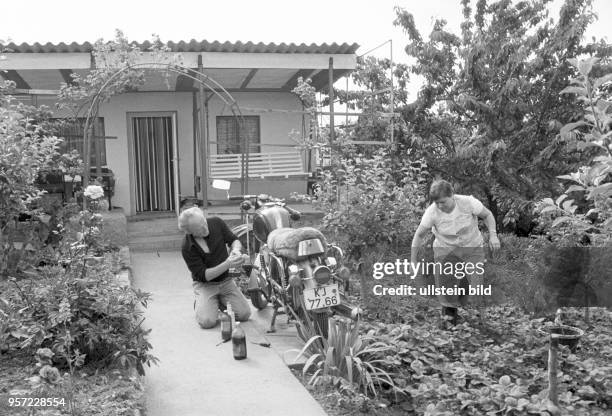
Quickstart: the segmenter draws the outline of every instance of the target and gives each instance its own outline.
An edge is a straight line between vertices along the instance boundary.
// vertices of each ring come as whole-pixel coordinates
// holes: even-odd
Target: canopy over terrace
[[[310,44],[241,43],[193,41],[169,42],[170,54],[181,54],[183,66],[198,69],[198,56],[201,56],[204,73],[222,85],[228,92],[239,91],[289,91],[295,87],[298,77],[311,78],[313,86],[319,91],[328,87],[329,58],[333,58],[333,79],[336,80],[355,68],[357,44]],[[13,44],[0,45],[0,49],[9,50],[0,61],[0,75],[5,79],[15,81],[19,92],[32,94],[57,91],[62,82],[71,82],[73,72],[85,75],[95,64],[92,54],[93,45],[86,42],[66,44]],[[170,74],[170,84],[175,91],[197,91],[197,85],[186,77]],[[140,91],[168,91],[164,77],[147,77],[147,81]],[[137,45],[144,51],[152,46],[148,41]],[[150,61],[145,54],[142,58],[143,62]]]
[[[242,92],[289,92],[296,86],[298,78],[311,78],[312,84],[317,91],[326,90],[329,85],[355,68],[357,44],[295,44],[210,42],[193,40],[168,43],[169,55],[180,55],[180,62],[184,67],[191,68],[212,79],[227,93]],[[31,95],[34,101],[38,95],[56,95],[61,84],[72,82],[71,74],[76,73],[83,76],[97,65],[92,53],[93,45],[86,42],[66,44],[13,44],[0,45],[0,50],[8,51],[0,60],[0,76],[15,82],[18,94]],[[206,173],[208,157],[206,151],[209,142],[204,124],[206,99],[214,94],[210,85],[202,86],[191,77],[171,72],[148,70],[145,84],[139,88],[139,92],[194,92],[194,114],[200,120],[197,131],[205,133],[194,135],[194,142],[200,142],[200,163]],[[155,61],[145,52],[136,62],[144,63]],[[152,46],[148,41],[137,45],[144,51]],[[206,186],[201,186],[202,199],[207,200]]]

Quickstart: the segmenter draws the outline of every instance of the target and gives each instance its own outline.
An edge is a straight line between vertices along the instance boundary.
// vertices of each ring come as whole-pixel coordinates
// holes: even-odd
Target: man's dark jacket
[[[229,278],[229,273],[226,271],[214,279],[207,282],[205,275],[207,268],[215,267],[225,261],[228,257],[228,250],[226,245],[230,246],[237,238],[231,231],[225,222],[221,219],[217,217],[207,217],[207,221],[209,233],[207,237],[204,238],[211,252],[206,254],[191,234],[186,234],[182,244],[182,255],[192,275],[193,280],[205,283],[212,282],[220,282]]]

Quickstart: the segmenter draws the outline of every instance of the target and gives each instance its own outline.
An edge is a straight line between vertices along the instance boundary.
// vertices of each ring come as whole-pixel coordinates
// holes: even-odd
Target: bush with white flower
[[[84,194],[87,198],[94,201],[104,197],[104,191],[102,187],[98,185],[90,185],[85,188]]]

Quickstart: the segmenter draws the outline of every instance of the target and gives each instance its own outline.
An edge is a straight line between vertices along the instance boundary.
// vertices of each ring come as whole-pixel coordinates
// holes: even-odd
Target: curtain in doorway
[[[133,135],[136,190],[136,212],[157,211],[174,211],[174,193],[173,162],[172,158],[174,153],[172,136],[173,132],[172,118],[168,116],[161,117],[132,117],[132,123]]]

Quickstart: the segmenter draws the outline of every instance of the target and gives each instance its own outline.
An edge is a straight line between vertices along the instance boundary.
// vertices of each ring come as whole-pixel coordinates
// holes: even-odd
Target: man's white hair
[[[178,226],[179,230],[186,232],[188,231],[189,223],[192,218],[199,218],[206,219],[204,212],[198,207],[196,206],[186,209],[180,213],[178,220]]]

